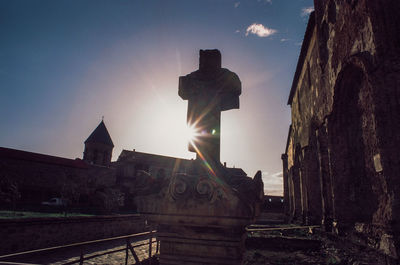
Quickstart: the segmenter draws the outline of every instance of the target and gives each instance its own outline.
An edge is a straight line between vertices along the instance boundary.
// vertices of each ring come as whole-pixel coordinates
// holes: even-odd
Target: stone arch
[[[328,123],[328,118],[324,118],[324,122],[317,128],[315,132],[316,136],[318,157],[319,174],[321,189],[322,216],[322,222],[326,231],[332,231],[332,227],[335,215],[334,210],[333,184],[331,170],[331,162],[329,146],[327,125]]]
[[[334,97],[333,101],[332,112],[328,120],[328,134],[331,153],[331,165],[333,181],[333,186],[335,213],[339,226],[343,227],[354,224],[356,222],[371,222],[373,214],[376,208],[376,200],[373,195],[372,184],[367,172],[366,165],[366,148],[364,140],[364,135],[365,127],[363,123],[366,113],[365,104],[362,100],[361,93],[368,88],[369,84],[365,61],[362,56],[351,58],[348,62],[338,76],[334,89]]]
[[[294,221],[297,222],[303,222],[303,196],[302,192],[303,188],[302,186],[301,169],[301,155],[302,153],[300,144],[297,144],[295,148],[294,157],[294,164],[291,169],[291,174],[293,183],[294,203]]]
[[[291,221],[294,219],[295,213],[295,192],[294,183],[293,172],[293,168],[292,166],[289,170],[288,168],[288,179],[289,197],[289,221]]]
[[[305,149],[303,161],[304,167],[304,174],[301,176],[306,176],[307,194],[307,207],[308,211],[307,215],[308,219],[308,223],[313,224],[320,224],[322,220],[322,207],[321,187],[319,171],[320,166],[319,165],[318,142],[317,141],[317,122],[313,119],[309,127],[309,133],[308,148]]]

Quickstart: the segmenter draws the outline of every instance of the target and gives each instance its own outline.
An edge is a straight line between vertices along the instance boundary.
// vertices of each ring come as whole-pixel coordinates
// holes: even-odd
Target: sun
[[[194,143],[197,139],[197,138],[200,134],[198,130],[194,125],[189,125],[189,123],[186,127],[185,133],[185,137],[187,140],[187,141],[193,145],[194,145]]]

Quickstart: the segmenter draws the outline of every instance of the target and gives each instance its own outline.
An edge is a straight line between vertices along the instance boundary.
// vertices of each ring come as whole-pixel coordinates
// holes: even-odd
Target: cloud
[[[270,177],[281,178],[283,177],[283,172],[279,171],[281,172],[278,172],[270,175],[272,176]]]
[[[282,38],[280,41],[283,42],[289,41],[289,39]]]
[[[240,33],[240,30],[236,30],[235,33]]]
[[[278,172],[271,174],[267,172],[262,172],[262,179],[264,183],[264,193],[270,195],[282,196],[283,192],[283,174],[282,172]]]
[[[301,16],[303,17],[307,16],[312,12],[314,11],[314,7],[311,6],[309,7],[302,8]]]
[[[258,2],[262,2],[272,4],[272,0],[258,0]]]
[[[241,2],[236,2],[235,4],[234,2],[234,7],[237,8],[239,7],[240,3]]]
[[[246,30],[246,34],[244,35],[248,36],[250,34],[248,33],[254,34],[260,37],[267,37],[272,35],[276,33],[277,31],[277,30],[266,27],[261,24],[252,23]]]

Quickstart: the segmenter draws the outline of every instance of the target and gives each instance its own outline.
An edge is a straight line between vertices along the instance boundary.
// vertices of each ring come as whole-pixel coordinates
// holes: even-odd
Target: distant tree
[[[106,202],[107,206],[106,207],[109,212],[115,212],[119,210],[119,208],[123,206],[124,202],[124,194],[118,189],[113,188],[107,190],[107,198]]]
[[[3,174],[4,175],[0,175],[0,200],[1,204],[6,205],[10,205],[15,215],[16,205],[18,201],[21,197],[21,195],[19,191],[18,183],[14,180],[13,181],[10,177]]]
[[[119,189],[115,188],[104,188],[104,187],[96,190],[94,194],[91,199],[93,205],[102,212],[108,214],[116,212],[124,205],[125,198],[124,197],[124,193],[122,193]]]
[[[71,206],[77,203],[79,199],[80,194],[78,186],[78,184],[71,181],[68,180],[70,179],[65,179],[64,183],[62,185],[60,195],[61,193],[61,198],[64,203],[62,209],[66,217],[68,210],[70,210]]]

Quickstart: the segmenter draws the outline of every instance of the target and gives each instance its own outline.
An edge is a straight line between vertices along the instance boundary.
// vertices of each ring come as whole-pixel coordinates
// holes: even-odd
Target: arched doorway
[[[350,64],[344,68],[338,77],[334,92],[333,110],[328,120],[328,134],[331,153],[331,163],[333,182],[335,213],[339,226],[353,225],[356,222],[370,222],[372,218],[372,214],[376,208],[376,200],[373,195],[371,181],[366,172],[365,147],[363,136],[364,129],[363,126],[364,105],[360,102],[360,92],[368,86],[363,70],[356,65]]]

